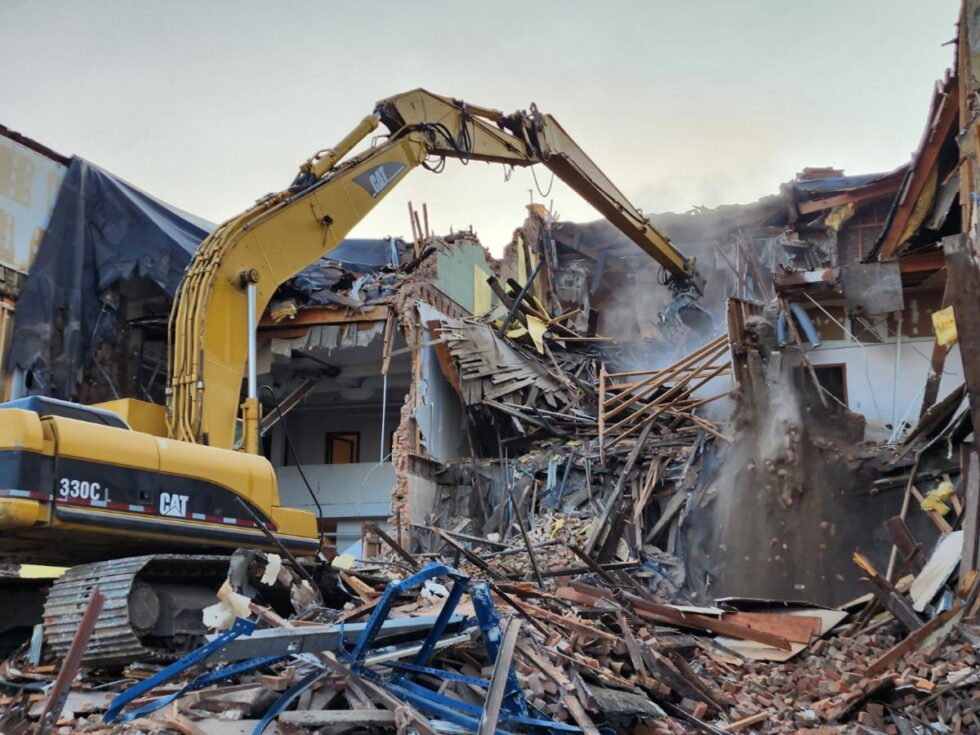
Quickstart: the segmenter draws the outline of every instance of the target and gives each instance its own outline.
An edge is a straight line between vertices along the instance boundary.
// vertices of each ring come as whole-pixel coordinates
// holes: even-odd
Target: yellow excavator
[[[56,655],[66,652],[92,589],[97,584],[107,600],[85,656],[90,665],[120,664],[140,659],[170,660],[203,634],[200,610],[212,602],[228,566],[220,555],[242,545],[275,550],[273,539],[293,555],[311,557],[319,550],[317,519],[308,512],[281,506],[273,467],[258,454],[260,409],[255,362],[256,324],[279,285],[330,251],[410,172],[420,166],[437,169],[446,158],[527,166],[543,163],[658,262],[677,283],[697,284],[696,268],[639,212],[550,116],[535,110],[507,115],[419,89],[385,99],[339,143],[304,162],[293,184],[219,226],[199,247],[176,294],[169,325],[169,383],[166,407],[129,399],[89,407],[36,396],[0,404],[0,556],[30,563],[72,566],[47,589],[43,612],[45,644]],[[32,623],[41,616],[35,586],[31,600],[1,590],[0,616],[7,626]],[[358,155],[347,155],[382,123],[389,131]]]

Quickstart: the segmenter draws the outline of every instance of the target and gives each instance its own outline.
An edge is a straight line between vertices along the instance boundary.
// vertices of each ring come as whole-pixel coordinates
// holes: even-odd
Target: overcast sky
[[[507,0],[438,2],[301,2],[169,0],[165,2],[0,0],[0,122],[61,152],[80,155],[176,206],[217,222],[233,216],[266,192],[283,188],[310,153],[334,144],[384,97],[419,86],[507,112],[535,103],[552,114],[635,203],[649,213],[749,201],[774,191],[804,166],[837,166],[853,174],[889,170],[906,161],[922,134],[933,84],[951,62],[959,0],[689,0],[518,2]],[[405,201],[427,202],[433,224],[438,231],[472,226],[496,253],[523,219],[533,184],[530,172],[518,170],[506,184],[501,166],[449,164],[441,176],[419,169],[391,194],[353,233],[362,236],[405,235],[409,231]],[[556,182],[548,199],[563,219],[586,220],[598,215],[575,194]],[[537,180],[546,189],[551,172],[541,170]]]

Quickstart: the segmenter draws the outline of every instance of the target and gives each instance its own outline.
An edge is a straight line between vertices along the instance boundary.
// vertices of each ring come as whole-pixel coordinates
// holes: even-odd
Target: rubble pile
[[[393,731],[426,733],[476,730],[483,711],[498,712],[501,732],[544,730],[595,733],[607,728],[638,733],[714,733],[975,732],[980,726],[980,671],[977,659],[980,576],[957,580],[942,542],[913,573],[915,558],[906,559],[893,585],[859,552],[854,558],[873,592],[836,610],[797,604],[729,599],[698,607],[681,600],[657,552],[599,563],[582,550],[603,520],[592,514],[555,511],[515,515],[505,533],[485,537],[439,529],[439,552],[413,556],[379,528],[370,528],[397,561],[335,559],[309,576],[276,555],[242,550],[233,556],[217,609],[207,611],[219,637],[253,619],[258,627],[212,643],[204,665],[173,671],[160,664],[134,664],[121,671],[83,669],[51,724],[51,732],[242,733],[274,730],[284,733]],[[58,663],[28,664],[36,653],[25,648],[1,670],[4,733],[30,732],[48,706]],[[432,631],[431,659],[416,657]],[[469,598],[457,594],[456,584],[462,584]]]
[[[320,552],[315,559],[295,560],[269,527],[266,550],[238,549],[213,603],[203,581],[181,616],[196,618],[144,660],[110,665],[88,644],[102,601],[96,586],[78,603],[78,630],[35,626],[33,638],[0,664],[0,735],[39,733],[323,734],[356,733],[635,733],[641,735],[752,733],[920,735],[980,733],[980,471],[974,427],[980,423],[980,322],[975,195],[977,164],[977,73],[938,84],[925,137],[911,163],[888,173],[849,177],[836,167],[805,169],[777,195],[753,204],[659,216],[666,232],[707,276],[702,285],[672,278],[611,223],[566,224],[535,203],[501,259],[492,258],[471,232],[431,237],[427,210],[409,209],[413,240],[349,241],[281,286],[259,326],[273,383],[262,432],[320,388],[319,412],[292,416],[318,465],[323,440],[348,442],[343,461],[328,452],[315,486],[298,472],[319,514]],[[367,478],[387,463],[395,480],[368,504]],[[904,395],[917,357],[930,363],[920,395]],[[360,455],[361,430],[380,441],[376,466]],[[280,470],[300,461],[284,424]],[[388,422],[389,390],[405,397],[394,428]],[[376,410],[381,426],[348,423],[348,414]],[[153,606],[151,594],[134,586],[127,607]],[[340,482],[349,498],[322,512]],[[225,557],[210,557],[218,572],[213,588],[223,581]],[[372,348],[361,355],[331,353],[349,347]],[[960,41],[957,54],[970,50],[975,33]],[[963,28],[976,23],[964,4]],[[966,54],[955,73],[970,71]]]
[[[884,571],[860,550],[852,558],[869,594],[836,608],[795,601],[710,597],[686,579],[691,572],[680,538],[691,506],[701,503],[704,465],[724,462],[725,430],[696,411],[710,399],[693,396],[715,377],[743,366],[726,361],[727,337],[717,337],[669,365],[655,370],[607,372],[599,349],[544,333],[541,352],[530,332],[490,316],[443,321],[439,339],[458,378],[455,385],[495,454],[453,462],[441,472],[442,514],[412,528],[411,547],[375,524],[365,524],[365,547],[384,551],[365,560],[327,550],[313,569],[276,554],[241,549],[233,555],[217,603],[202,612],[212,634],[169,664],[135,662],[122,671],[83,665],[76,679],[61,677],[73,656],[52,663],[37,639],[9,659],[0,674],[4,715],[0,731],[240,733],[438,732],[835,733],[962,733],[980,730],[977,656],[980,578],[975,571],[957,572],[963,548],[963,484],[947,448],[963,440],[968,400],[961,389],[935,407],[915,431],[877,460],[882,472],[867,491],[877,493],[903,485],[939,534],[918,541],[906,521],[910,503],[880,531],[894,543],[893,563]],[[776,477],[793,469],[801,442],[784,436],[766,472]],[[790,480],[764,486],[779,507]],[[84,651],[83,625],[75,640]]]
[[[723,438],[714,424],[694,412],[707,400],[695,398],[695,393],[731,368],[724,358],[729,346],[724,335],[702,340],[698,349],[661,368],[613,372],[605,367],[622,359],[620,345],[596,332],[597,311],[590,310],[583,329],[582,306],[566,308],[553,289],[543,287],[539,281],[556,275],[550,260],[550,222],[534,209],[516,237],[523,246],[535,241],[539,262],[523,284],[509,277],[503,286],[495,275],[486,279],[499,303],[483,316],[442,320],[440,332],[441,365],[452,365],[448,376],[476,422],[497,415],[498,441],[525,447],[546,437],[596,439],[601,452],[629,438],[635,439],[655,426],[659,432],[682,436],[703,430]]]

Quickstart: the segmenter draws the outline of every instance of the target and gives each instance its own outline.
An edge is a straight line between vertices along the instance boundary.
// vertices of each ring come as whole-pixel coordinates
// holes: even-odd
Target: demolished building
[[[969,35],[961,30],[956,68],[936,86],[923,139],[911,162],[888,173],[853,176],[834,168],[809,168],[757,203],[654,216],[651,220],[700,265],[704,296],[670,289],[655,263],[605,222],[563,223],[535,204],[499,260],[491,257],[471,232],[438,237],[420,225],[409,239],[350,240],[280,288],[258,326],[263,452],[275,467],[284,503],[316,513],[342,596],[318,606],[303,596],[298,571],[274,555],[250,556],[247,566],[231,566],[222,615],[256,617],[266,628],[256,640],[235,627],[242,658],[269,655],[268,670],[231,687],[215,683],[196,695],[161,667],[127,670],[126,691],[108,698],[98,672],[81,678],[87,730],[107,726],[138,696],[174,694],[180,710],[152,716],[130,710],[132,727],[190,731],[230,712],[261,731],[276,714],[283,731],[388,729],[491,732],[497,726],[592,733],[602,726],[638,732],[973,732],[979,727],[977,644],[980,476],[974,442],[980,350],[975,215],[977,74]],[[11,366],[26,372],[21,391],[61,387],[63,397],[108,400],[138,389],[156,395],[151,361],[174,291],[132,262],[119,280],[87,280],[84,290],[117,327],[78,330],[89,339],[72,360],[18,358],[16,328]],[[4,700],[25,721],[46,717],[24,683],[54,675],[36,658],[2,672],[21,692]],[[118,306],[136,298],[126,279],[154,281],[153,299],[141,312]],[[486,647],[456,628],[460,608],[477,616]],[[375,647],[374,635],[402,627],[405,647]],[[304,658],[289,655],[303,637],[322,642]],[[207,654],[227,663],[233,636]],[[438,574],[459,585],[460,593],[433,582]],[[345,638],[345,625],[372,621]],[[464,587],[473,600],[457,608]]]

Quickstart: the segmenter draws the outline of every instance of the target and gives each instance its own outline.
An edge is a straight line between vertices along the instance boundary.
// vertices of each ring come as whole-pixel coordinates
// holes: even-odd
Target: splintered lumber
[[[638,643],[635,638],[622,610],[617,610],[617,622],[622,633],[629,657],[635,671],[640,675],[646,674],[646,668],[643,662]]]
[[[540,587],[544,588],[544,580],[541,574],[537,559],[530,540],[525,523],[521,514],[521,510],[515,498],[512,487],[508,485],[507,491],[518,523],[520,532],[536,579]]]
[[[562,702],[576,723],[586,735],[600,735],[600,731],[595,725],[582,704],[576,695],[571,693],[566,695],[562,698]]]
[[[421,568],[417,560],[402,547],[396,540],[391,537],[378,526],[376,524],[368,522],[363,525],[368,531],[376,535],[387,545],[414,570],[417,571]]]
[[[385,707],[393,713],[401,712],[406,714],[410,717],[413,727],[422,735],[437,735],[437,732],[427,718],[410,704],[399,699],[390,694],[382,687],[374,682],[364,678],[352,676],[352,679]]]
[[[339,572],[340,579],[360,598],[363,603],[368,603],[378,596],[373,587],[357,578],[356,576],[341,570]]]
[[[374,609],[381,600],[381,596],[379,595],[367,603],[366,603],[341,614],[334,620],[335,623],[339,623],[350,620],[367,613]]]
[[[585,545],[585,553],[590,555],[595,552],[598,547],[602,546],[611,528],[610,519],[613,513],[618,513],[627,478],[643,449],[644,444],[652,428],[652,424],[648,424],[644,429],[641,435],[620,472],[614,492],[607,502],[600,517],[597,521],[591,534]],[[599,561],[603,561],[600,556]]]
[[[925,563],[923,559],[921,544],[916,543],[903,517],[899,515],[888,519],[885,524],[886,529],[894,545],[900,551],[909,569],[917,575],[922,569]]]
[[[684,505],[687,500],[687,493],[678,489],[671,497],[657,522],[651,530],[643,539],[643,543],[651,543],[655,541],[660,534],[664,531]]]
[[[441,529],[434,527],[428,527],[428,529],[438,535],[445,542],[458,551],[472,563],[486,573],[491,576],[504,582],[508,581],[506,575],[488,564],[475,554],[457,542]]]
[[[520,602],[516,603],[529,615],[549,622],[558,625],[588,638],[603,639],[610,641],[618,640],[617,636],[577,619],[566,616],[559,615],[543,608],[529,603]]]
[[[593,566],[581,565],[571,566],[546,570],[542,570],[542,576],[546,578],[569,576],[575,576],[588,573],[590,570],[594,570]],[[614,571],[634,569],[643,563],[638,560],[633,561],[615,562],[609,562],[601,564],[597,564],[594,566],[607,572]]]
[[[541,270],[544,260],[539,260],[523,287],[520,289],[508,311],[508,313],[497,333],[498,338],[503,338],[507,331],[510,323],[515,317],[535,279]]]
[[[745,626],[727,622],[724,618],[718,619],[696,613],[684,613],[670,606],[653,603],[625,594],[632,603],[637,615],[655,621],[674,625],[681,627],[706,630],[720,635],[754,641],[785,650],[791,650],[791,644],[785,637],[753,629]]]
[[[673,717],[683,720],[694,727],[696,731],[708,733],[711,735],[726,735],[724,731],[702,720],[679,706],[668,701],[664,701],[662,704],[664,710]]]
[[[852,557],[854,562],[866,575],[865,580],[883,606],[910,632],[919,628],[923,623],[907,599],[889,582],[878,571],[867,557],[856,550]]]
[[[519,620],[512,616],[506,620],[506,626],[502,634],[497,653],[478,728],[478,735],[491,735],[495,733],[502,703],[510,674],[513,655],[520,630],[521,624]]]
[[[639,388],[658,387],[686,370],[693,369],[692,367],[704,359],[707,354],[715,352],[723,345],[727,346],[727,335],[720,335],[668,367],[654,371],[647,371],[651,376],[633,386],[633,390]],[[609,399],[610,404],[623,400],[625,396],[615,396]],[[607,373],[607,377],[615,377],[629,373]],[[638,370],[637,374],[641,374]]]
[[[607,431],[613,431],[658,406],[665,404],[669,401],[675,403],[682,401],[699,388],[728,369],[728,365],[721,365],[702,375],[702,367],[693,372],[682,381],[679,381],[653,400],[643,404],[635,411],[611,426],[607,427]],[[605,416],[606,422],[610,419],[628,404],[623,404],[615,409]],[[699,378],[693,385],[688,385],[694,378]],[[728,346],[721,348],[722,353]]]
[[[822,622],[820,618],[813,616],[770,613],[735,612],[725,616],[725,620],[757,630],[765,631],[784,637],[791,642],[807,644],[822,633]]]
[[[879,673],[899,660],[908,653],[918,648],[930,637],[953,620],[963,616],[963,609],[961,605],[957,604],[924,624],[894,646],[883,653],[868,665],[866,672],[867,676],[872,676]]]
[[[685,612],[671,606],[658,603],[624,592],[621,599],[629,603],[635,614],[650,620],[686,628],[706,630],[720,635],[747,640],[751,640],[785,650],[791,650],[791,644],[785,637],[734,623],[729,622],[724,618],[719,619],[697,613]],[[573,583],[570,588],[578,593],[581,599],[597,599],[615,600],[612,594],[604,590],[579,583]],[[558,590],[561,597],[562,590]]]
[[[605,410],[606,382],[607,376],[605,363],[601,363],[599,376],[598,399],[598,437],[600,456],[600,465],[605,466]]]
[[[960,566],[960,577],[964,578],[969,571],[980,569],[980,462],[974,440],[973,445],[965,444],[960,448],[961,482],[965,503],[963,518],[964,543]]]
[[[629,393],[618,393],[607,399],[607,405],[619,403],[606,414],[607,421],[620,413],[637,402],[646,398],[666,383],[676,378],[684,368],[701,360],[706,354],[711,356],[705,363],[709,366],[728,349],[727,337],[720,336],[655,377],[642,381]],[[689,374],[685,380],[689,380],[696,376],[706,366],[702,366]]]
[[[971,399],[970,410],[973,428],[980,427],[980,303],[976,297],[980,289],[980,278],[975,251],[974,238],[963,234],[947,236],[942,240],[948,277],[950,298],[954,311],[964,379]],[[973,515],[964,519],[964,527],[971,545],[968,549],[967,557],[970,564],[977,564],[980,560],[974,557],[977,552],[977,531],[980,521],[976,514],[979,505],[976,497],[980,490],[980,484],[974,476],[965,487],[967,507],[973,511]]]

